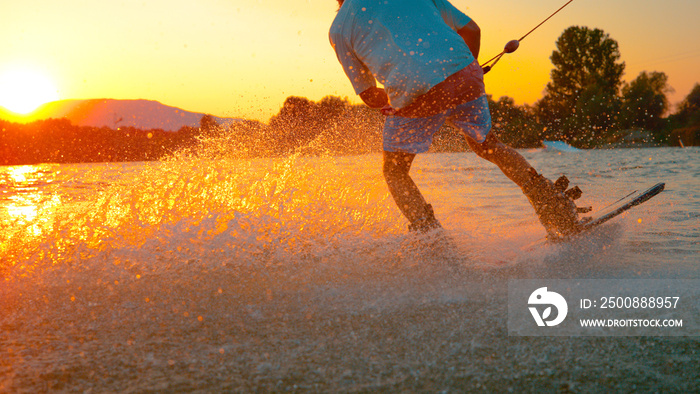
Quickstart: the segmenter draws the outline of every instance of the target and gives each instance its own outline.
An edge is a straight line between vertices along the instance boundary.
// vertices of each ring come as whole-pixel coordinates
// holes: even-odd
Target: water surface
[[[569,244],[527,247],[545,235],[522,192],[490,164],[469,153],[419,155],[411,172],[456,246],[442,249],[431,238],[408,235],[405,221],[391,199],[381,176],[381,155],[247,159],[209,154],[176,156],[159,162],[0,167],[0,347],[7,355],[0,364],[1,390],[252,390],[494,390],[676,390],[693,389],[700,377],[697,338],[511,338],[506,331],[507,280],[514,278],[700,278],[700,149],[659,148],[602,150],[560,153],[535,150],[522,152],[537,169],[552,179],[564,173],[585,192],[579,203],[598,209],[631,192],[665,181],[665,192],[594,232]]]

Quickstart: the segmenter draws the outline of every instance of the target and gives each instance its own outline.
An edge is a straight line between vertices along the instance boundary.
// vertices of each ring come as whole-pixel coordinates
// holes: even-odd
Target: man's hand
[[[372,87],[360,93],[360,97],[366,105],[372,108],[381,108],[387,105],[389,101],[386,93],[384,89],[376,87]]]
[[[387,116],[391,116],[397,114],[398,112],[398,111],[387,104],[386,106],[382,107],[380,111],[383,115]]]
[[[481,35],[479,26],[472,20],[469,23],[457,31],[457,32],[463,39],[467,45],[470,49],[475,59],[478,59],[480,48],[480,37]]]

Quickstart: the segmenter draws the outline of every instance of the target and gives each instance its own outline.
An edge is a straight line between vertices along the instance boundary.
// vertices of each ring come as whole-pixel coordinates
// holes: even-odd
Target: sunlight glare
[[[0,74],[0,106],[8,110],[18,114],[29,114],[41,105],[59,99],[58,92],[53,82],[41,72],[28,68],[16,68],[14,69],[6,70]]]

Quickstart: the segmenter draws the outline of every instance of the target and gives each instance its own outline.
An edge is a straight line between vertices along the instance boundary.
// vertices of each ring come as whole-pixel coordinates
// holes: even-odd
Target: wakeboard
[[[627,211],[634,207],[639,205],[649,200],[663,191],[665,187],[665,183],[659,183],[643,191],[635,191],[599,210],[581,225],[578,231],[572,234],[553,240],[555,242],[564,241],[572,237],[575,237],[605,223]]]
[[[577,231],[568,235],[559,237],[548,237],[537,241],[527,246],[528,250],[529,249],[539,244],[546,243],[557,243],[566,242],[583,235],[601,225],[611,220],[634,207],[639,205],[649,200],[663,191],[665,187],[665,183],[658,183],[651,187],[641,191],[637,190],[627,195],[597,211],[591,216],[582,221]]]

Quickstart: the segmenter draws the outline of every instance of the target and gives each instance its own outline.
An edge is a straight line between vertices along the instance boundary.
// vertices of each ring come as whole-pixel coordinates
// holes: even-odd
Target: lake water
[[[700,345],[697,338],[514,338],[507,335],[507,279],[628,278],[700,279],[700,148],[604,149],[563,153],[538,150],[521,152],[542,173],[552,179],[563,173],[584,192],[579,204],[599,209],[633,191],[665,181],[666,191],[589,235],[563,245],[528,246],[546,235],[525,198],[495,167],[469,153],[418,155],[411,172],[456,246],[446,251],[406,232],[407,223],[393,203],[381,176],[381,155],[246,159],[210,152],[178,155],[160,162],[14,166],[0,168],[0,353],[0,391],[67,390],[71,391],[310,390],[332,391],[399,390],[583,391],[614,390],[695,390],[700,374]]]

